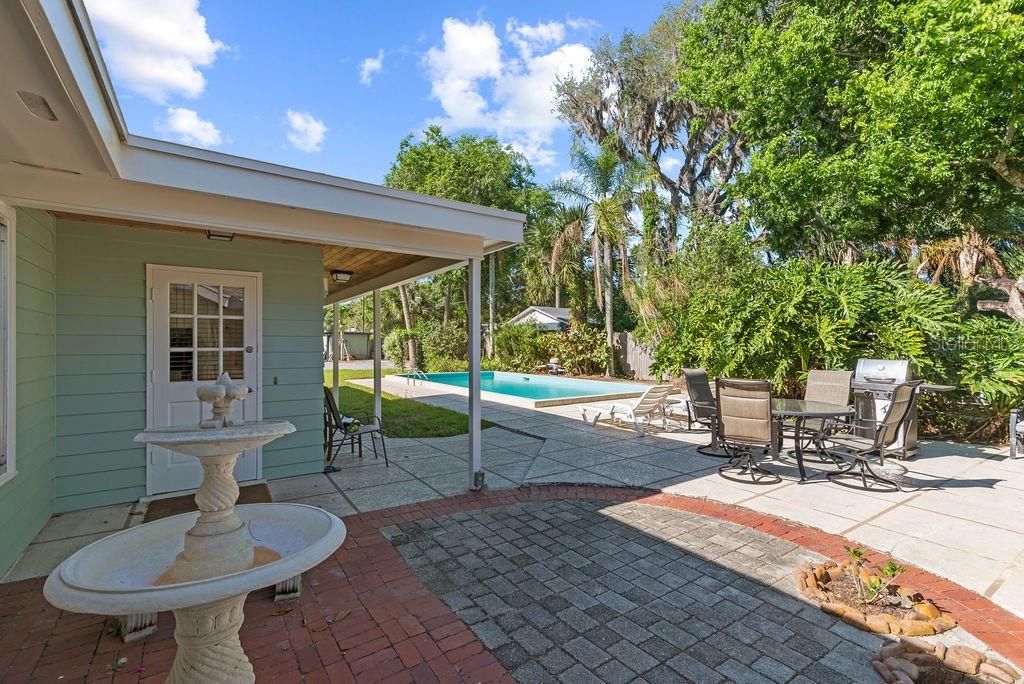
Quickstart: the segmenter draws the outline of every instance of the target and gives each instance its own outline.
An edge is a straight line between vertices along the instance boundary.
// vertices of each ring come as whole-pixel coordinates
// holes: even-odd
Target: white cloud
[[[487,103],[478,90],[478,81],[485,78],[499,78],[502,68],[501,45],[492,25],[485,22],[468,24],[456,19],[448,18],[443,21],[443,48],[431,47],[427,52],[424,59],[432,84],[432,95],[438,99],[447,115],[446,124],[453,128],[484,127]]]
[[[383,66],[384,50],[380,49],[376,57],[369,57],[363,60],[361,64],[360,77],[360,82],[364,85],[369,86],[372,82],[373,77],[382,70]]]
[[[515,50],[515,55],[507,56],[493,25],[485,21],[469,23],[450,17],[443,22],[443,45],[429,49],[424,60],[432,86],[432,94],[439,102],[446,115],[435,120],[447,129],[477,128],[493,132],[527,156],[536,166],[549,167],[554,163],[556,155],[552,145],[554,131],[561,125],[554,111],[554,83],[557,77],[579,72],[585,67],[591,54],[589,48],[579,43],[565,43],[565,26],[557,22],[544,22],[529,26],[511,18],[506,25],[506,38]]]
[[[661,158],[660,163],[661,170],[666,173],[670,173],[676,169],[680,168],[682,165],[682,161],[674,157],[666,156]]]
[[[87,0],[88,13],[101,40],[103,56],[115,79],[134,91],[162,104],[172,95],[194,98],[202,94],[206,84],[202,69],[211,66],[221,51],[226,49],[225,43],[212,39],[208,32],[205,18],[200,14],[198,0],[150,0],[144,3],[133,0]]]
[[[566,25],[573,30],[582,30],[591,31],[600,27],[600,23],[592,19],[580,17],[571,17],[566,19]]]
[[[295,148],[305,152],[318,152],[329,128],[323,123],[308,112],[302,112],[289,109],[286,113],[286,123],[288,128],[287,139]]]
[[[557,21],[539,22],[535,25],[521,24],[514,17],[506,22],[506,33],[509,39],[518,49],[524,59],[528,59],[534,50],[543,48],[563,42],[565,37],[565,25]]]
[[[220,130],[210,121],[200,118],[196,111],[180,107],[168,107],[165,117],[157,122],[156,129],[173,134],[179,141],[186,144],[204,147],[214,147],[224,143],[224,138]]]

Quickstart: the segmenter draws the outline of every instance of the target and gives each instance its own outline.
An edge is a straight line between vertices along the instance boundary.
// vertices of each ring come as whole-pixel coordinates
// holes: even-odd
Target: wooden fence
[[[656,379],[650,369],[652,361],[652,353],[640,344],[631,333],[615,333],[618,370],[639,380],[651,380]]]

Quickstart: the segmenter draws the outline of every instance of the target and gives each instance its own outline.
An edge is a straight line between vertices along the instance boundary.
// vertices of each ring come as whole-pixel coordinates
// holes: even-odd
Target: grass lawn
[[[382,399],[382,420],[384,434],[388,437],[411,437],[416,438],[453,436],[468,433],[468,417],[464,414],[448,409],[397,397],[383,392]],[[344,382],[339,387],[338,407],[342,414],[373,414],[373,395],[371,389]],[[341,380],[372,377],[372,371],[356,370],[341,370]],[[324,385],[330,387],[333,381],[332,371],[327,370]],[[384,369],[385,374],[395,374],[396,369]],[[483,427],[492,425],[484,420]]]
[[[373,377],[372,369],[347,369],[341,368],[339,371],[339,380],[343,381],[355,379],[368,379]],[[324,370],[324,385],[330,387],[333,385],[333,370],[329,368]],[[389,375],[398,373],[400,369],[394,368],[382,368],[382,375]]]

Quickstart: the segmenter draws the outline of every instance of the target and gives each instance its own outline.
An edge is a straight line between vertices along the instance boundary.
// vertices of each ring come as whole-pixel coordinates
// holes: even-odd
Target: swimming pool
[[[576,403],[587,401],[619,399],[640,396],[648,386],[637,383],[590,380],[531,374],[487,371],[481,373],[481,391],[513,399],[513,403],[537,407]],[[468,389],[469,375],[466,371],[449,373],[423,373],[429,382]],[[407,380],[416,381],[413,376],[406,375]]]

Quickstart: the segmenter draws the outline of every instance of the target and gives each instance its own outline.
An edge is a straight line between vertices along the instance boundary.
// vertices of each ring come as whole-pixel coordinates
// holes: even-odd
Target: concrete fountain
[[[342,544],[347,530],[337,517],[319,508],[297,504],[276,503],[235,506],[240,490],[232,472],[241,453],[296,431],[288,421],[233,421],[231,403],[244,398],[249,390],[244,384],[232,382],[225,372],[215,384],[201,386],[196,393],[201,401],[212,404],[212,416],[198,425],[147,429],[134,439],[198,458],[203,468],[203,480],[195,496],[198,512],[178,515],[130,528],[88,545],[67,559],[50,574],[43,590],[48,601],[59,608],[74,612],[111,615],[173,611],[176,623],[174,635],[178,648],[167,683],[219,683],[254,682],[253,670],[237,637],[244,617],[242,608],[249,592],[287,580],[311,568],[330,556]]]

